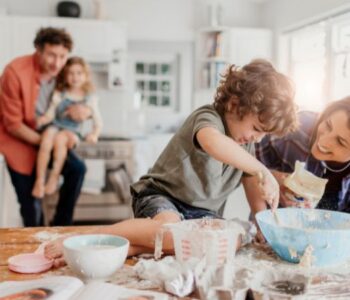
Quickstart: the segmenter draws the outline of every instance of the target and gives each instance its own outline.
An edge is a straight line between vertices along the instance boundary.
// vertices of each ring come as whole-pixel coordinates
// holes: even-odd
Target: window
[[[318,111],[322,110],[329,101],[337,100],[350,94],[350,18],[350,14],[332,18],[307,26],[301,28],[297,30],[287,33],[289,52],[288,64],[289,68],[289,74],[295,82],[296,90],[296,101],[300,108],[309,110]]]
[[[177,70],[178,60],[177,55],[160,55],[154,56],[147,55],[135,57],[133,65],[134,65],[135,95],[136,102],[140,102],[141,107],[152,108],[175,109],[176,105],[177,85]]]
[[[333,23],[332,30],[332,52],[331,50],[333,64],[332,73],[332,95],[337,99],[350,95],[350,19],[349,21],[350,15],[348,14],[347,16]]]
[[[326,38],[325,27],[323,23],[320,23],[313,26],[296,31],[290,34],[290,74],[295,83],[296,93],[296,101],[301,109],[320,110],[324,107],[327,86],[326,75]]]

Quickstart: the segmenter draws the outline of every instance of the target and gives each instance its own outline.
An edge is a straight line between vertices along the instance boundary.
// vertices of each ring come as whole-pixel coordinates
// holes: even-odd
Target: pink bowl
[[[33,253],[26,253],[10,257],[8,260],[8,266],[10,270],[19,273],[39,273],[48,270],[52,267],[53,263],[53,260],[47,259],[43,254]]]

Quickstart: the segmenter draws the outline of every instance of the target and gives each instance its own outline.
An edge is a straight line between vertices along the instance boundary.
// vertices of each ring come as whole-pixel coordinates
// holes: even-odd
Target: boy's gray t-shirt
[[[229,194],[239,185],[242,175],[242,171],[231,166],[214,159],[201,149],[196,139],[196,134],[201,128],[208,127],[214,128],[227,135],[224,122],[218,112],[214,109],[213,105],[206,105],[193,112],[186,120],[182,126],[170,141],[148,174],[141,177],[140,180],[132,185],[132,189],[137,193],[150,186],[162,191],[179,200],[193,206],[208,209],[217,212],[225,202]],[[246,150],[254,156],[254,143],[241,146]]]

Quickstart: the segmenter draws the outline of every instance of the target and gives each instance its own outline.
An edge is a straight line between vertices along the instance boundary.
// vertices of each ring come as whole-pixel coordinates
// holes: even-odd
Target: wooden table
[[[48,232],[51,234],[83,233],[99,227],[97,226],[75,226],[73,227],[50,227],[28,228],[10,228],[8,229],[0,228],[0,282],[8,280],[23,280],[36,279],[46,275],[49,271],[38,274],[20,274],[13,272],[8,269],[7,262],[8,258],[14,255],[23,253],[34,252],[41,243],[36,234],[40,232]],[[347,276],[341,281],[332,282],[332,280],[316,285],[312,288],[316,290],[323,288],[322,293],[327,295],[329,294],[334,295],[334,288],[344,292],[345,286],[349,296],[341,299],[350,299],[350,281]],[[275,260],[275,255],[271,250],[267,251],[260,250],[261,246],[257,247],[252,245],[248,249],[260,248],[258,257],[250,256],[249,254],[250,260],[257,259],[263,261],[268,261]],[[262,299],[262,296],[254,292],[254,299]],[[132,265],[136,262],[131,259],[126,261],[126,264]],[[243,255],[242,250],[239,255]],[[263,246],[263,248],[268,248],[267,246]],[[183,299],[191,299],[189,298],[180,298]],[[328,284],[329,288],[324,284]]]
[[[65,234],[77,232],[82,233],[98,227],[96,226],[74,226],[72,227],[48,227],[26,228],[0,228],[0,281],[11,280],[20,280],[33,279],[41,277],[46,273],[34,274],[21,274],[13,272],[8,269],[7,262],[8,258],[14,255],[23,253],[34,252],[42,242],[34,236],[39,232],[45,231],[52,233]]]
[[[49,271],[37,274],[21,274],[13,272],[8,269],[7,260],[11,256],[23,253],[34,252],[42,242],[35,235],[40,232],[48,232],[54,234],[84,233],[90,231],[99,227],[100,226],[73,226],[71,227],[48,227],[26,228],[0,228],[0,282],[10,280],[24,280],[37,279],[46,275]],[[135,260],[131,259],[127,259],[126,265],[135,265]],[[194,298],[186,297],[181,298],[174,297],[171,299],[187,300]]]

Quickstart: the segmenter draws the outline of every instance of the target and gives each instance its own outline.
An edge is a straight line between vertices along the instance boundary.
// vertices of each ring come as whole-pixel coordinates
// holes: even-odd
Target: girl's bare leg
[[[53,194],[57,189],[60,175],[64,164],[67,157],[67,153],[70,146],[76,144],[78,141],[78,137],[72,132],[65,130],[61,130],[56,136],[54,141],[53,160],[53,167],[50,173],[49,178],[46,184],[45,189],[45,193],[49,195]]]
[[[45,180],[47,168],[50,159],[51,153],[53,147],[55,135],[57,134],[57,128],[51,126],[46,129],[42,134],[42,138],[38,154],[36,168],[36,180],[32,192],[33,196],[40,199],[44,197],[45,189]]]
[[[128,255],[129,256],[145,253],[153,253],[155,245],[155,238],[160,229],[163,224],[179,222],[180,218],[177,213],[170,211],[163,211],[157,215],[152,219],[143,218],[129,219],[109,226],[105,226],[86,232],[84,230],[84,234],[110,234],[124,237],[129,240],[130,244]],[[47,257],[57,259],[57,263],[54,265],[58,266],[62,264],[63,248],[63,244],[64,238],[62,238],[49,243],[45,248],[45,254]],[[171,253],[174,247],[172,237],[170,232],[165,232],[163,239],[163,248],[164,252]]]

